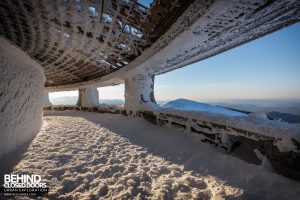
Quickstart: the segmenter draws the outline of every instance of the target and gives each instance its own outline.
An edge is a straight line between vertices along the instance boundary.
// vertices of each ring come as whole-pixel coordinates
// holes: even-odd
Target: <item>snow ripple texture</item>
[[[247,180],[257,185],[262,184],[267,188],[260,188],[256,194],[255,189],[246,195],[259,199],[265,197],[264,191],[271,191],[274,184],[282,189],[278,192],[284,192],[282,185],[287,187],[294,186],[289,194],[291,199],[299,194],[299,187],[292,181],[276,175],[270,179],[266,179],[269,172],[261,171],[267,176],[262,176],[259,167],[252,165],[250,172],[259,176],[252,180],[248,168],[242,168],[250,164],[233,158],[222,155],[220,161],[230,160],[222,165],[218,165],[214,168],[225,168],[221,174],[225,173],[223,177],[218,177],[210,174],[206,168],[211,159],[214,164],[213,156],[218,154],[210,146],[203,144],[208,150],[197,154],[208,154],[204,160],[193,156],[196,152],[191,151],[194,146],[186,136],[187,140],[182,143],[179,139],[183,136],[176,132],[163,134],[166,129],[152,125],[142,119],[125,117],[120,115],[116,115],[68,111],[74,116],[44,116],[44,124],[42,129],[30,146],[23,159],[14,169],[14,173],[19,174],[23,173],[38,174],[42,175],[42,181],[51,186],[48,198],[53,199],[239,199],[245,197],[245,188],[249,186],[238,184]],[[160,146],[156,150],[161,152],[154,153],[152,145],[139,145],[144,142],[149,144],[154,141],[143,136],[148,134],[149,130],[153,130],[153,138],[166,142],[165,155]],[[224,177],[234,177],[234,175],[226,174],[226,170],[235,166],[238,177],[235,186],[228,184]],[[133,132],[135,140],[117,133],[123,131]],[[182,146],[182,152],[178,155],[174,157],[167,149],[171,147],[170,152],[176,153],[176,146]],[[190,170],[192,165],[193,161],[197,163],[198,170]],[[81,113],[91,118],[75,117],[76,113]],[[249,175],[242,178],[240,168]],[[282,197],[275,191],[272,197]],[[105,126],[106,123],[116,123],[112,126]],[[98,123],[102,118],[105,123]],[[177,157],[178,162],[172,162]],[[137,140],[144,140],[138,143]],[[263,180],[258,180],[260,176]],[[190,152],[186,151],[189,147]],[[171,146],[166,143],[170,142]]]

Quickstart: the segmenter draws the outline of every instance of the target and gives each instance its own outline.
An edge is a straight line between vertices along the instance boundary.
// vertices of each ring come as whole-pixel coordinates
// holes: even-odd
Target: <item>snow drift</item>
[[[175,199],[283,199],[297,200],[300,192],[300,183],[286,178],[255,165],[247,163],[230,155],[223,153],[218,149],[207,144],[194,141],[194,139],[176,131],[153,125],[140,118],[134,118],[118,115],[87,112],[67,111],[59,112],[47,111],[45,114],[43,127],[28,149],[23,159],[14,168],[14,174],[30,173],[40,173],[43,179],[51,188],[48,198],[53,199]]]

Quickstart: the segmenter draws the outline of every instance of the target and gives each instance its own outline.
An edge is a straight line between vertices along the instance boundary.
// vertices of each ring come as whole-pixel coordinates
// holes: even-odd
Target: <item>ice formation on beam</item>
[[[117,79],[123,79],[136,73],[155,75],[161,74],[187,65],[194,62],[199,61],[255,39],[292,24],[298,22],[300,18],[300,2],[296,0],[292,0],[282,1],[278,0],[270,1],[257,0],[253,1],[240,1],[236,0],[230,1],[215,0],[217,1],[194,0],[171,27],[153,43],[150,47],[143,50],[141,54],[133,60],[125,67],[108,75],[90,80],[63,86],[51,87],[48,89],[57,89],[66,87],[75,88],[91,84],[98,84],[111,81],[111,84],[115,84]]]
[[[42,125],[43,105],[43,96],[45,77],[41,66],[35,62],[23,52],[15,47],[7,41],[0,37],[0,55],[1,59],[0,64],[0,123],[0,158],[3,154],[11,152],[22,144],[27,142],[35,136],[39,131]]]
[[[79,90],[79,94],[78,99],[77,106],[82,107],[90,107],[99,106],[99,94],[97,88],[95,87],[89,86],[91,87],[81,88]]]
[[[158,75],[210,57],[275,31],[300,21],[300,1],[296,0],[280,1],[281,0],[267,1],[256,0],[254,1],[224,1],[220,0],[214,1],[209,1],[195,0],[176,22],[162,37],[146,51],[141,55],[149,57],[149,54],[153,56],[140,63],[134,63],[140,71],[147,71],[148,74]]]

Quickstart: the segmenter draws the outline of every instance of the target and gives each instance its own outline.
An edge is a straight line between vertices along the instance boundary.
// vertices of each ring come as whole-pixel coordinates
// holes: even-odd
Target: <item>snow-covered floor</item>
[[[153,125],[140,118],[132,118],[119,115],[74,111],[49,111],[45,113],[43,128],[30,145],[24,157],[14,168],[14,173],[19,174],[24,173],[39,174],[51,187],[49,195],[50,199],[107,199],[249,199],[300,199],[300,183],[265,170],[259,166],[247,163],[226,153],[219,149],[205,143],[198,142],[183,133]]]

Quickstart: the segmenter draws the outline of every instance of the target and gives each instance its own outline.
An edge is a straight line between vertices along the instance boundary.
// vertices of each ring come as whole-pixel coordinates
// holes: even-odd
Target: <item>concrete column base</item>
[[[138,74],[134,76],[126,79],[125,80],[125,109],[134,113],[135,113],[140,110],[149,108],[150,107],[152,108],[157,106],[155,101],[153,88],[154,90],[154,76],[142,75],[143,74]]]
[[[49,92],[48,91],[44,91],[44,98],[43,105],[44,109],[46,107],[51,107],[52,105],[52,104],[49,99]]]
[[[99,95],[98,91],[96,87],[88,87],[84,88],[80,88],[79,90],[79,94],[78,99],[77,106],[84,107],[90,107],[99,106]]]

